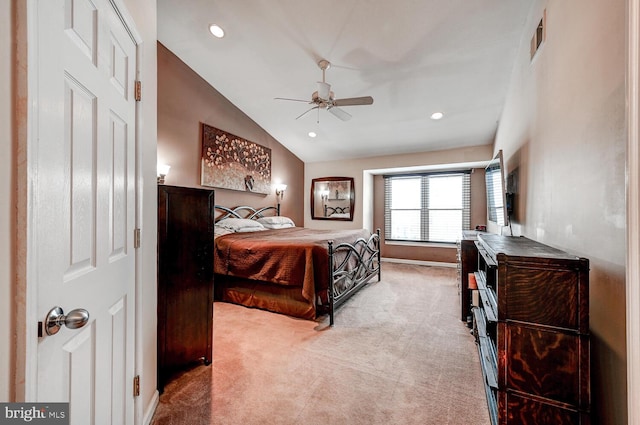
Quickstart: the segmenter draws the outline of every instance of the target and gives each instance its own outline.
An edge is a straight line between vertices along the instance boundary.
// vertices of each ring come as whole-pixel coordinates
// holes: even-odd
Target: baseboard
[[[151,400],[145,411],[143,419],[143,425],[150,425],[159,402],[159,392],[156,390],[153,395]]]
[[[382,257],[381,260],[383,262],[399,263],[406,264],[421,265],[428,266],[443,267],[456,268],[458,263],[452,263],[438,262],[418,260],[405,259],[391,258],[386,258]]]

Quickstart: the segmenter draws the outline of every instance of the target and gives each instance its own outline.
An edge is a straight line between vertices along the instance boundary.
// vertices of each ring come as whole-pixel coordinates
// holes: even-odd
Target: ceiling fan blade
[[[367,105],[371,105],[373,102],[373,98],[370,96],[363,97],[359,97],[339,99],[334,100],[333,103],[336,106],[344,106]]]
[[[331,85],[325,82],[318,82],[318,97],[323,100],[328,100],[330,96],[330,91]]]
[[[315,109],[318,109],[319,107],[320,106],[317,106],[313,107],[304,112],[294,119],[296,119],[296,120],[300,118],[309,112]]]
[[[294,101],[300,102],[311,103],[309,100],[294,99],[290,98],[286,98],[276,97],[275,100],[279,100]]]
[[[350,120],[352,116],[348,113],[337,107],[333,106],[333,107],[328,108],[328,111],[338,118],[344,121],[346,121]]]

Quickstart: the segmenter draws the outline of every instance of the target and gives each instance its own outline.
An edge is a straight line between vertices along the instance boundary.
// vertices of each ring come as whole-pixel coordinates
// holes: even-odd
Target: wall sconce
[[[157,164],[157,183],[160,184],[164,184],[165,182],[165,178],[169,171],[170,167],[169,165],[165,164]]]
[[[279,184],[275,185],[275,192],[277,197],[281,200],[283,199],[284,193],[286,191],[287,185],[285,184]]]

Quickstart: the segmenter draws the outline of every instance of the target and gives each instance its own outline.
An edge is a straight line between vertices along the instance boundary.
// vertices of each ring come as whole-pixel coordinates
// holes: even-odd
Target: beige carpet
[[[265,424],[380,424],[489,425],[489,419],[476,347],[467,327],[460,321],[455,269],[384,263],[382,282],[372,282],[337,311],[335,327],[328,328],[328,318],[324,317],[314,322],[224,303],[214,303],[214,360],[211,366],[197,366],[169,383],[161,397],[152,425]]]

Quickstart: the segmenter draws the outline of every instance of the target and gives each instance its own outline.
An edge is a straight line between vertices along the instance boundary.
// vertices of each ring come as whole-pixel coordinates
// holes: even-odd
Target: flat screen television
[[[489,163],[485,169],[485,178],[487,201],[487,217],[488,221],[494,223],[499,226],[507,226],[509,223],[509,214],[507,200],[512,198],[506,194],[505,183],[505,172],[503,162],[502,150],[499,150],[495,157]]]

